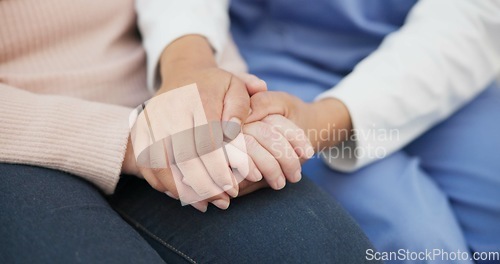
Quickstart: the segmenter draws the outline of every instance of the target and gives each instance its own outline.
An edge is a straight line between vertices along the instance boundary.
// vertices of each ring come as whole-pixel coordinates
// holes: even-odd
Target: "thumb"
[[[247,91],[249,94],[251,96],[259,92],[267,91],[267,85],[265,81],[252,74],[246,73],[240,73],[235,75],[242,80],[245,84]]]
[[[241,130],[241,126],[246,120],[249,114],[250,110],[250,97],[248,92],[243,81],[238,78],[239,77],[232,76],[229,86],[228,90],[226,92],[224,100],[222,116],[222,120],[227,122],[224,127],[224,135],[231,140],[235,138],[239,134]]]
[[[267,91],[269,92],[261,92],[257,93],[251,97],[250,102],[251,109],[252,111],[246,121],[248,123],[254,122],[262,119],[269,115],[276,114],[286,116],[287,105],[283,97],[283,93],[277,92]]]

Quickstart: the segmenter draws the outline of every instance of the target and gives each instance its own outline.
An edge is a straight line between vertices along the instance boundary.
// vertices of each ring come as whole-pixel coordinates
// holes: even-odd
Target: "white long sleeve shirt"
[[[421,0],[412,9],[404,26],[399,30],[387,37],[379,48],[355,67],[354,71],[335,87],[320,95],[317,99],[332,97],[341,100],[348,108],[357,135],[354,142],[347,142],[346,146],[360,149],[363,154],[357,157],[353,155],[339,155],[340,158],[332,159],[325,155],[325,159],[332,168],[342,171],[352,171],[362,167],[378,159],[381,151],[388,155],[400,149],[439,122],[444,120],[486,88],[498,75],[500,68],[500,1],[496,0],[477,1],[471,0]]]
[[[136,9],[138,16],[138,24],[143,40],[143,44],[147,54],[147,71],[148,87],[152,90],[158,88],[159,84],[158,64],[160,59],[161,54],[166,47],[175,40],[183,36],[191,34],[196,34],[205,36],[215,51],[217,57],[220,57],[229,40],[227,39],[229,28],[228,0],[136,0]]]

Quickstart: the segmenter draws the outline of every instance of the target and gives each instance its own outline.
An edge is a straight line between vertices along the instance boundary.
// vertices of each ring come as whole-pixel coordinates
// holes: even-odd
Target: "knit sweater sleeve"
[[[113,193],[119,177],[126,149],[129,132],[128,123],[128,116],[131,109],[119,106],[87,101],[70,97],[35,94],[0,83],[0,162],[26,164],[45,167],[65,171],[90,181],[107,194]]]

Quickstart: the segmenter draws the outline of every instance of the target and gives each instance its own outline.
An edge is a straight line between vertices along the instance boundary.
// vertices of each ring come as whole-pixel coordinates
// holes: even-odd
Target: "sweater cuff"
[[[15,89],[5,88],[0,97],[0,118],[2,122],[0,126],[0,147],[0,161],[10,163],[20,163],[46,167],[64,171],[77,175],[93,183],[107,194],[113,193],[119,179],[129,136],[128,117],[131,109],[118,106],[86,101],[74,98],[48,95],[37,95]]]

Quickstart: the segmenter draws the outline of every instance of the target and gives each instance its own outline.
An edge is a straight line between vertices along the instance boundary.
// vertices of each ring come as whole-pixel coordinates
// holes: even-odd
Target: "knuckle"
[[[215,149],[215,147],[210,140],[204,139],[200,140],[197,140],[196,145],[197,152],[198,156],[202,156],[209,153],[213,152]]]
[[[280,123],[284,120],[282,119],[286,118],[281,115],[276,114],[272,114],[267,116],[262,120],[268,123],[273,125],[274,126],[281,126]]]
[[[264,138],[271,140],[273,142],[280,142],[282,138],[282,137],[277,128],[278,127],[273,126],[263,122],[258,122],[258,129],[257,133]]]
[[[179,149],[181,150],[176,150],[174,153],[174,155],[176,163],[181,163],[192,159],[198,156],[193,151],[186,149]]]
[[[260,135],[265,138],[270,138],[274,135],[272,127],[264,123],[260,122],[258,124],[258,129],[257,133]]]
[[[219,151],[210,153],[211,154],[205,155],[200,157],[210,177],[215,180],[216,179],[220,179],[226,177],[228,168],[228,162],[222,150]]]
[[[277,116],[279,115],[277,115],[271,114],[273,115],[269,115],[265,117],[262,121],[268,122],[270,123],[274,123],[278,121],[279,120]]]
[[[228,106],[234,107],[238,109],[247,109],[247,112],[250,106],[250,99],[248,95],[248,94],[244,95],[233,95],[231,98],[231,100],[228,100],[225,104]]]
[[[300,129],[296,129],[297,133],[297,135],[295,139],[299,141],[303,145],[309,145],[310,143],[308,137],[305,132],[304,130]]]
[[[288,93],[281,91],[273,91],[274,95],[276,95],[276,97],[281,98],[285,101],[288,102],[295,101],[296,97]]]
[[[270,101],[270,97],[268,92],[259,92],[252,96],[251,101],[251,105],[257,107],[263,107],[269,105]]]
[[[167,166],[165,159],[163,157],[159,157],[158,155],[154,156],[151,156],[150,159],[150,167],[154,169],[163,168]]]
[[[219,194],[214,191],[209,190],[211,189],[204,187],[206,186],[197,186],[199,187],[195,189],[195,191],[201,199],[206,199],[213,196]]]
[[[275,163],[269,163],[265,164],[262,171],[263,171],[263,176],[267,178],[266,179],[273,181],[281,177],[284,177],[282,170],[280,166],[277,162],[273,162]]]
[[[254,149],[260,146],[260,145],[253,136],[248,135],[244,135],[244,138],[247,149]]]
[[[294,160],[290,160],[284,164],[284,170],[291,172],[289,173],[293,173],[295,172],[301,168],[300,163],[298,159],[292,159]]]

